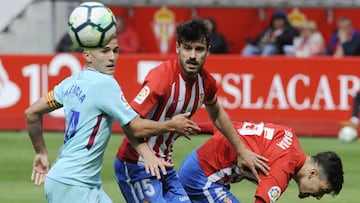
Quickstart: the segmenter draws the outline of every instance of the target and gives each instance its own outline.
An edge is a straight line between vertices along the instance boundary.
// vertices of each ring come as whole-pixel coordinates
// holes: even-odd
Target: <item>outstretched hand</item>
[[[197,123],[189,119],[190,113],[191,112],[187,112],[185,113],[179,114],[175,116],[170,120],[173,121],[173,122],[175,126],[175,131],[184,136],[188,139],[191,139],[189,135],[193,135],[199,133],[201,130],[197,124]]]
[[[242,174],[244,174],[244,168],[246,167],[250,169],[251,171],[255,176],[259,183],[261,181],[259,178],[259,177],[258,173],[256,169],[259,169],[263,174],[268,175],[269,173],[267,172],[271,169],[270,168],[265,162],[269,161],[268,160],[268,159],[253,152],[247,149],[245,149],[244,154],[243,152],[241,156],[238,155],[237,162],[237,166],[239,167],[241,175]]]
[[[47,154],[36,154],[34,159],[33,162],[33,168],[31,178],[35,185],[41,185],[44,183],[48,170],[49,172],[50,166],[50,162],[48,158]]]
[[[167,172],[166,168],[173,168],[174,166],[175,165],[171,162],[165,161],[164,159],[156,157],[154,154],[150,154],[146,157],[144,157],[144,166],[147,174],[151,173],[152,176],[156,176],[158,178],[156,179],[161,179],[161,174],[165,175],[167,174]],[[161,173],[160,172],[161,169]]]

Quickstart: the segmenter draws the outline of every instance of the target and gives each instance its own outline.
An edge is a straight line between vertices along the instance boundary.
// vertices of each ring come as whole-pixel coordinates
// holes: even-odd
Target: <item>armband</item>
[[[57,109],[63,106],[63,105],[59,103],[55,100],[54,92],[53,90],[51,91],[46,93],[45,96],[45,100],[50,109],[53,110]]]

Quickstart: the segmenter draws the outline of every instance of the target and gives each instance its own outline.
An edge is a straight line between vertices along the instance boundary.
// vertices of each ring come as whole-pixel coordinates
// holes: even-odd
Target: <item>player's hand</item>
[[[259,178],[258,173],[256,169],[259,169],[263,174],[268,175],[269,173],[267,172],[271,169],[270,168],[266,163],[268,160],[268,159],[253,152],[247,149],[245,149],[241,155],[238,155],[237,165],[239,168],[241,173],[243,174],[244,172],[244,168],[246,167],[250,169],[251,171],[255,176],[259,183],[261,181]]]
[[[41,185],[44,183],[46,175],[49,170],[50,166],[50,162],[48,158],[47,154],[36,154],[34,159],[33,162],[33,168],[31,178],[35,185]]]
[[[175,131],[184,136],[188,139],[190,139],[190,135],[192,135],[196,134],[201,131],[201,130],[197,124],[197,123],[193,121],[188,119],[190,115],[190,112],[186,112],[188,113],[179,114],[173,117],[171,120],[174,124],[175,128]]]
[[[152,152],[151,154],[145,155],[147,156],[142,158],[144,158],[144,163],[145,169],[147,174],[151,173],[152,176],[156,176],[158,178],[156,179],[161,179],[161,174],[165,175],[167,174],[167,172],[166,168],[170,168],[174,167],[174,164],[171,162],[165,161],[164,159],[156,157]],[[160,172],[161,169],[161,173]]]

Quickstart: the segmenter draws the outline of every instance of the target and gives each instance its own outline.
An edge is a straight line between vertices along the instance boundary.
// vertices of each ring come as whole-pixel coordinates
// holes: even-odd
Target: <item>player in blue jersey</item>
[[[135,139],[171,131],[187,135],[191,130],[195,132],[200,130],[195,123],[187,119],[188,114],[182,114],[171,120],[161,122],[157,122],[140,118],[127,102],[120,87],[113,76],[118,55],[119,48],[117,39],[113,38],[107,45],[101,48],[82,51],[86,62],[86,69],[65,79],[61,82],[51,91],[28,107],[25,112],[27,130],[36,153],[33,163],[32,179],[37,186],[44,183],[47,202],[77,202],[81,203],[100,202],[112,202],[102,188],[100,173],[102,167],[104,152],[110,137],[114,118],[121,124],[129,139]],[[64,108],[66,124],[64,143],[60,150],[58,157],[51,168],[43,135],[42,122],[43,115],[61,107]],[[158,176],[161,170],[166,173],[166,169],[160,166],[165,165],[159,160],[150,158],[150,162],[146,163],[146,171]],[[136,150],[142,151],[140,147],[134,146]]]

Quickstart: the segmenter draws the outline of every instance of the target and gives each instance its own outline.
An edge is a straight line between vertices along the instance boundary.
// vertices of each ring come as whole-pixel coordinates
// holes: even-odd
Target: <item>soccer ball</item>
[[[338,134],[338,140],[345,142],[350,142],[354,141],[357,137],[357,130],[352,127],[348,126],[345,126],[341,128]]]
[[[73,43],[77,46],[85,48],[99,48],[105,46],[116,33],[116,21],[114,16],[111,10],[107,7],[100,3],[96,2],[86,2],[81,4],[73,10],[69,17],[68,24],[68,33]]]

